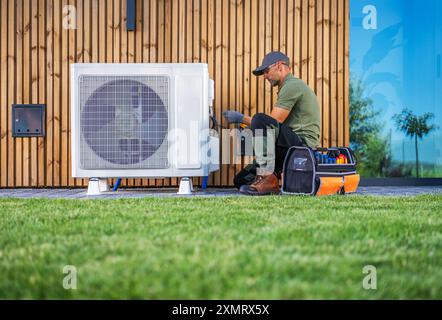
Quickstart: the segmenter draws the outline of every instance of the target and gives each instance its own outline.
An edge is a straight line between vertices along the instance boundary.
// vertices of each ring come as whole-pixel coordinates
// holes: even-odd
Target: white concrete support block
[[[177,194],[182,195],[191,195],[194,189],[193,188],[192,180],[191,179],[187,177],[182,177],[180,183],[179,190]]]
[[[96,195],[100,195],[105,192],[109,192],[109,187],[107,179],[91,178],[89,180],[88,186],[87,195],[91,196]]]

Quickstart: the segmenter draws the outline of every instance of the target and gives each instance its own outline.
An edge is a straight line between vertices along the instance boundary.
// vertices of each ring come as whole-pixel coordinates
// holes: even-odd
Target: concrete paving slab
[[[0,189],[0,198],[8,197],[19,198],[38,198],[61,199],[109,199],[132,198],[157,197],[182,197],[186,198],[201,197],[216,197],[239,196],[244,196],[237,192],[235,188],[227,188],[223,189],[217,188],[209,188],[205,190],[198,189],[191,195],[176,195],[177,188],[142,188],[126,189],[122,188],[115,192],[112,191],[98,196],[88,196],[85,189]],[[359,187],[358,192],[349,196],[367,195],[386,196],[413,196],[423,194],[442,194],[442,186],[393,187]]]

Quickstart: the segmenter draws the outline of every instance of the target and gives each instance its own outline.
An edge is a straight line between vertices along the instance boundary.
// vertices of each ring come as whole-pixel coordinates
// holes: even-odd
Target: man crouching
[[[320,110],[316,95],[306,83],[292,74],[290,68],[289,58],[281,52],[271,52],[265,56],[261,65],[252,72],[256,76],[264,75],[265,79],[273,86],[278,86],[278,95],[276,104],[273,108],[271,114],[257,113],[253,117],[247,116],[235,111],[226,111],[222,114],[229,123],[241,123],[250,127],[254,136],[255,161],[246,167],[235,176],[234,182],[240,193],[250,195],[266,195],[279,193],[279,181],[283,167],[283,162],[289,148],[293,146],[307,146],[314,148],[319,147],[320,127]]]

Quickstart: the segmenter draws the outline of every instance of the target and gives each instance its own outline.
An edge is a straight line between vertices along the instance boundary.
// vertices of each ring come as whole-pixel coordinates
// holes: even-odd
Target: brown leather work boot
[[[244,185],[240,187],[240,193],[248,195],[262,195],[279,194],[279,182],[277,177],[273,172],[272,174],[263,176],[264,175],[257,175],[254,182],[249,185]]]

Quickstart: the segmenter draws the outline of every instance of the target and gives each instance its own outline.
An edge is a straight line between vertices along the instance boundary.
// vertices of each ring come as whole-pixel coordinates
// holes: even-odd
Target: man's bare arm
[[[278,107],[274,107],[270,115],[271,117],[275,119],[279,122],[282,123],[285,121],[288,116],[290,112],[288,110]]]
[[[270,115],[270,116],[278,121],[278,122],[283,123],[288,116],[289,115],[289,111],[285,109],[278,107],[274,107]],[[242,122],[244,124],[250,127],[251,125],[251,123],[252,117],[244,115]]]

